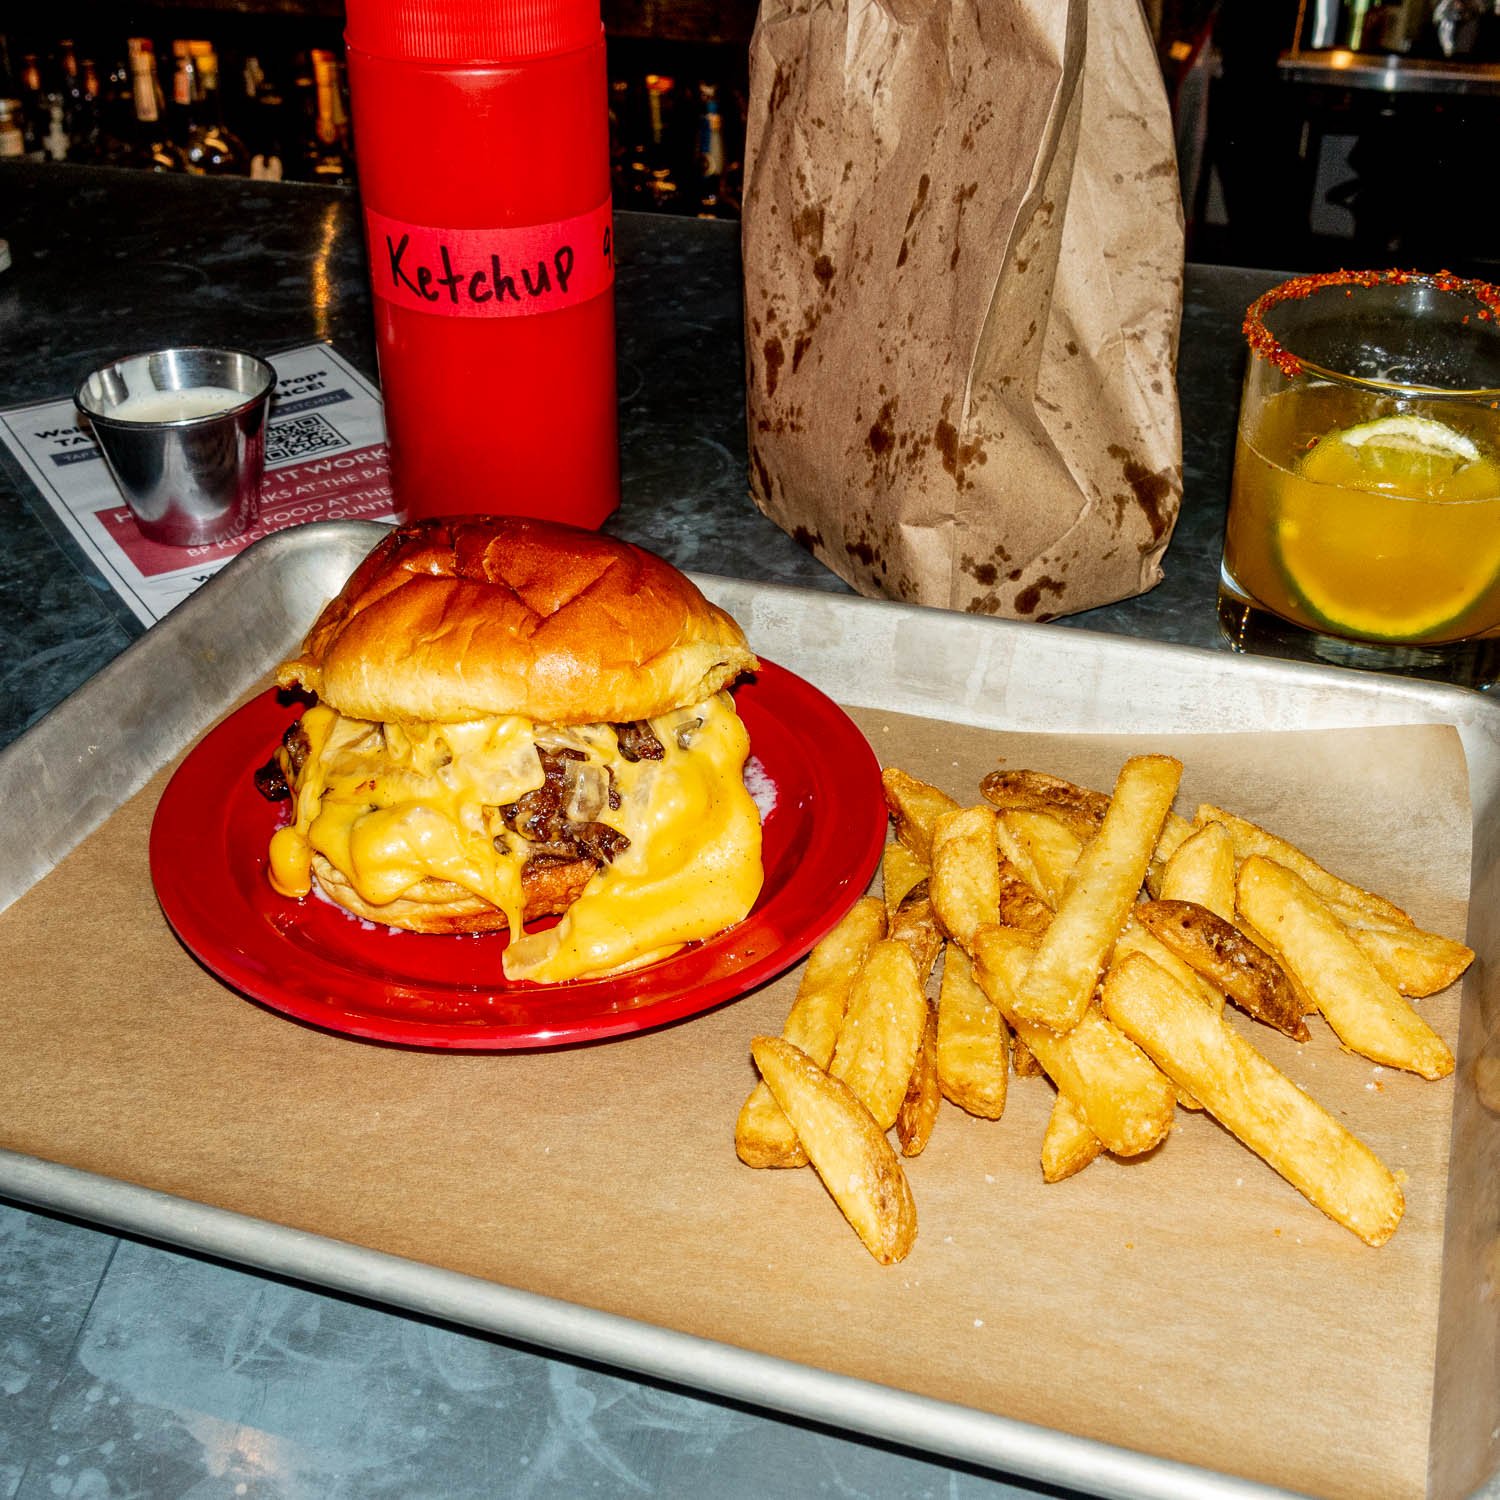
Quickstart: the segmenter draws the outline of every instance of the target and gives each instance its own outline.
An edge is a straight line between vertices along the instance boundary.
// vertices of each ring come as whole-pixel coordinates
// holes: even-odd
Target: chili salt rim
[[[1478,318],[1488,321],[1500,314],[1500,288],[1486,282],[1460,277],[1448,271],[1429,273],[1405,270],[1359,271],[1345,269],[1292,278],[1260,295],[1248,308],[1241,328],[1253,355],[1271,362],[1286,378],[1296,378],[1304,370],[1304,362],[1283,347],[1268,330],[1263,319],[1267,311],[1285,302],[1303,299],[1328,288],[1369,288],[1381,285],[1423,284],[1443,293],[1467,295],[1479,305]]]

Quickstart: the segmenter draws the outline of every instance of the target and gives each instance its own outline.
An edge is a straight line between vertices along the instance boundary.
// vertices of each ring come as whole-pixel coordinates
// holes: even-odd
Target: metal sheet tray
[[[1185,733],[1447,723],[1458,729],[1469,763],[1474,839],[1470,943],[1482,954],[1476,975],[1491,969],[1496,938],[1484,898],[1497,878],[1495,803],[1500,796],[1500,706],[1465,690],[1274,662],[701,576],[699,586],[742,621],[757,648],[846,703],[993,727],[1064,733]],[[732,1347],[261,1221],[14,1153],[0,1151],[0,1192],[48,1209],[653,1377],[1091,1494],[1136,1497],[1231,1497],[1281,1493],[1253,1483]],[[322,601],[335,591],[384,530],[368,523],[334,522],[278,533],[259,542],[0,755],[0,794],[11,833],[0,856],[0,910],[30,888],[298,642]],[[1487,1035],[1488,999],[1471,980],[1460,1061]],[[1493,1330],[1467,1342],[1465,1365],[1491,1378],[1496,1365]],[[1444,1284],[1442,1322],[1465,1317],[1473,1288]],[[1455,1151],[1464,1125],[1455,1111]]]

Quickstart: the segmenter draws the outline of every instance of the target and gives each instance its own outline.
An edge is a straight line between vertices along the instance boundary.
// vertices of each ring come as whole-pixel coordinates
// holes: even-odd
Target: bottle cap
[[[346,43],[369,54],[409,61],[456,63],[506,63],[579,49],[597,42],[603,32],[599,0],[346,0]]]

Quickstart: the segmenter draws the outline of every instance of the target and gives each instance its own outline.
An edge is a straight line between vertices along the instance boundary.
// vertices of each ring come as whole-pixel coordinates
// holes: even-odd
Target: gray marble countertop
[[[332,1497],[661,1495],[719,1497],[783,1495],[1010,1497],[1049,1492],[1025,1484],[635,1379],[0,1203],[0,1497],[248,1496],[253,1500],[328,1500]],[[122,349],[220,341],[265,350],[326,338],[370,376],[375,370],[356,199],[340,191],[7,164],[0,166],[0,228],[15,262],[0,278],[0,407],[65,395],[85,369]],[[835,590],[846,586],[754,509],[747,499],[737,229],[722,224],[622,214],[618,228],[623,507],[609,527],[688,568]],[[1217,646],[1214,598],[1241,360],[1238,325],[1245,304],[1277,278],[1269,273],[1188,267],[1179,379],[1185,426],[1185,499],[1160,586],[1146,596],[1067,619],[1067,626]],[[140,631],[57,526],[13,463],[0,457],[0,631],[9,644],[0,671],[0,745],[8,741],[108,662]]]

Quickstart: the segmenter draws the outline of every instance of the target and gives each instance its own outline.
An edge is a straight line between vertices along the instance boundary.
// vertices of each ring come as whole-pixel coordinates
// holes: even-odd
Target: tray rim
[[[0,1149],[0,1192],[20,1203],[426,1316],[443,1318],[568,1357],[582,1358],[747,1403],[796,1420],[811,1420],[1028,1479],[1122,1500],[1249,1500],[1291,1493],[1273,1486],[984,1411],[914,1394],[279,1225],[37,1157]],[[1476,863],[1479,858],[1481,768],[1490,806],[1500,795],[1500,704],[1463,688],[1277,661],[1057,626],[1024,624],[767,583],[691,574],[702,589],[748,625],[811,603],[850,625],[963,635],[1022,659],[1036,640],[1104,667],[1143,663],[1184,680],[1228,678],[1283,707],[1324,697],[1333,708],[1375,707],[1385,723],[1451,723],[1460,732],[1469,761]],[[208,633],[229,590],[257,589],[266,573],[349,571],[388,527],[370,522],[325,522],[275,533],[252,546],[0,753],[0,797],[34,781],[38,762],[57,763],[58,745],[76,746],[84,724],[117,724],[113,715],[161,657]],[[0,910],[37,882],[237,699],[304,630],[310,615],[265,638],[251,663],[215,679],[218,703],[170,721],[148,764],[128,763],[40,851],[10,840],[0,864]],[[869,702],[843,691],[844,702],[923,713],[922,682]],[[68,771],[82,780],[113,764],[97,742],[65,756]],[[836,660],[821,671],[762,641],[766,653],[827,691]],[[1004,705],[970,722],[1014,722]],[[1077,733],[1149,733],[1128,723]]]

